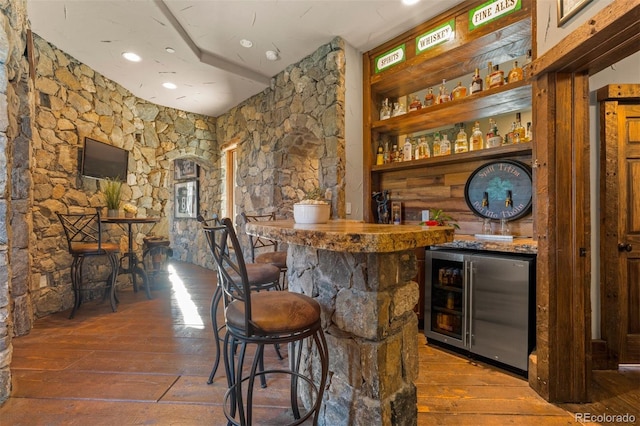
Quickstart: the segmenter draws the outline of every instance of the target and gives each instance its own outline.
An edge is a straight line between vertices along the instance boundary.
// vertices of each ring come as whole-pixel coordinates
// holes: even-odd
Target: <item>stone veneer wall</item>
[[[11,386],[10,366],[12,355],[11,341],[14,334],[23,334],[31,328],[31,304],[29,292],[30,274],[30,246],[33,242],[30,230],[31,185],[30,166],[30,151],[31,121],[33,105],[31,94],[32,83],[29,77],[29,66],[25,53],[27,34],[26,2],[22,0],[0,1],[0,404],[9,397]]]
[[[332,189],[332,216],[344,218],[345,141],[344,136],[345,63],[344,40],[336,38],[296,64],[291,65],[272,79],[271,87],[242,103],[217,119],[217,134],[220,145],[233,142],[238,144],[237,156],[238,162],[234,199],[239,213],[260,214],[275,211],[279,218],[292,217],[292,204],[300,200],[306,191],[316,186]],[[245,238],[240,238],[244,246],[248,244]]]
[[[34,184],[33,230],[38,242],[34,251],[32,294],[34,315],[38,317],[69,308],[72,303],[70,276],[71,257],[67,252],[66,241],[55,213],[59,211],[91,209],[105,205],[97,180],[81,177],[78,168],[78,148],[82,147],[85,135],[129,151],[129,173],[123,189],[123,201],[137,205],[139,215],[161,217],[157,225],[138,225],[134,243],[139,248],[146,233],[169,236],[175,259],[191,262],[206,245],[196,219],[173,219],[173,159],[192,158],[200,165],[200,209],[219,209],[220,168],[214,118],[163,107],[143,100],[58,49],[39,37],[35,37],[36,56],[36,112],[33,140],[34,162],[33,168]],[[106,262],[91,260],[85,262],[86,279],[104,280],[108,274]],[[126,249],[126,238],[118,226],[107,226],[111,238],[120,238],[122,251]]]

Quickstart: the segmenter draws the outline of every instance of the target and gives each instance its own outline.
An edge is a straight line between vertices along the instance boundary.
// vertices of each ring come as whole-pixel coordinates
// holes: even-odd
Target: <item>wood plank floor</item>
[[[226,387],[224,376],[220,372],[212,385],[205,384],[211,367],[214,343],[210,327],[209,309],[215,278],[214,272],[192,265],[178,263],[173,265],[177,272],[171,285],[153,291],[153,300],[147,300],[143,291],[135,294],[128,288],[121,291],[118,313],[111,313],[108,303],[90,302],[82,306],[73,320],[67,319],[68,311],[38,320],[30,334],[13,340],[12,397],[0,407],[0,425],[176,425],[225,424],[222,408],[222,397]],[[426,345],[424,336],[419,334],[420,377],[416,383],[418,394],[419,425],[575,425],[574,412],[592,412],[623,413],[635,410],[636,419],[640,418],[638,390],[615,395],[607,393],[606,386],[616,386],[620,375],[632,385],[640,377],[634,369],[603,379],[599,399],[592,404],[559,406],[547,403],[529,388],[525,380],[492,367]],[[255,407],[256,425],[282,425],[289,419],[287,380],[270,377],[268,389],[257,389]],[[288,362],[277,359],[273,350],[266,349],[265,361],[268,365]]]

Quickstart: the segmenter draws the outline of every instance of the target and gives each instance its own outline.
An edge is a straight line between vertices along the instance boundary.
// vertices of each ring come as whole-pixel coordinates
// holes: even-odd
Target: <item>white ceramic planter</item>
[[[305,224],[322,224],[328,222],[330,215],[330,204],[294,204],[294,219],[296,223]]]

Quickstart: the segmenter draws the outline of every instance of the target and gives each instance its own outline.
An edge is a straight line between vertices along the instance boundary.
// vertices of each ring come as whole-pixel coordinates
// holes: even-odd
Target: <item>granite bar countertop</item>
[[[464,249],[490,251],[526,254],[537,254],[537,242],[530,237],[520,237],[514,236],[512,241],[498,241],[489,239],[477,238],[473,235],[468,235],[456,234],[452,242],[435,245],[438,247],[442,247],[456,249]]]
[[[394,252],[449,242],[453,242],[454,228],[450,227],[430,227],[414,225],[391,225],[364,223],[359,221],[339,220],[332,220],[325,224],[298,224],[290,221],[281,221],[250,222],[246,224],[246,232],[252,235],[263,237],[295,245],[309,246],[320,249],[343,252],[385,253]]]

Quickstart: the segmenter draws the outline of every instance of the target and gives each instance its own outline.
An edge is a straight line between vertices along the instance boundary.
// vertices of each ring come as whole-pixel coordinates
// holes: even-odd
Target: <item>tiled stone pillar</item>
[[[329,376],[321,416],[321,424],[328,426],[347,425],[415,425],[417,421],[417,399],[414,381],[418,376],[417,317],[412,310],[418,300],[418,285],[411,279],[418,273],[414,250],[388,253],[349,253],[320,250],[308,246],[289,245],[289,290],[313,296],[321,305],[323,312],[323,325],[329,349]],[[319,375],[319,363],[315,360],[306,363]],[[308,406],[310,396],[303,393],[303,399]],[[310,354],[304,353],[305,360]]]

